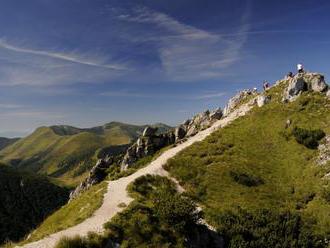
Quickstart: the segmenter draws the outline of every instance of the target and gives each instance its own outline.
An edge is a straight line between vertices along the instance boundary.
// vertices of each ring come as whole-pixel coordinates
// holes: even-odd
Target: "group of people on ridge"
[[[299,63],[298,65],[297,63],[297,71],[299,75],[299,73],[303,73],[305,72],[304,69],[303,65]],[[269,85],[268,81],[264,81],[263,84],[263,90],[265,91],[269,89],[270,87],[270,83]],[[287,74],[287,78],[293,78],[294,76],[293,72],[290,72]]]

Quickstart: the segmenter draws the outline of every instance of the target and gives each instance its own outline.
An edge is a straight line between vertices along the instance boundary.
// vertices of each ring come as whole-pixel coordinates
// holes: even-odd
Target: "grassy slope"
[[[6,166],[0,165],[0,244],[7,240],[17,240],[24,237],[27,233],[38,225],[41,221],[55,210],[65,203],[68,197],[68,191],[52,184],[44,178],[37,176],[33,176],[29,174],[19,172]]]
[[[324,236],[330,234],[330,203],[321,197],[323,189],[327,183],[322,177],[326,172],[330,170],[330,166],[321,167],[315,165],[315,158],[318,154],[317,150],[311,150],[297,143],[294,138],[290,136],[290,130],[285,129],[286,120],[291,119],[296,126],[307,128],[322,128],[328,135],[330,131],[330,101],[318,94],[304,94],[296,102],[288,104],[280,103],[280,95],[284,86],[284,81],[281,86],[271,89],[268,94],[274,98],[271,103],[261,108],[256,108],[248,115],[235,121],[230,125],[214,133],[204,141],[195,144],[179,154],[168,163],[166,167],[184,186],[188,190],[189,194],[204,206],[207,220],[213,225],[220,228],[219,220],[222,213],[229,211],[236,212],[239,207],[253,213],[261,209],[276,209],[276,211],[285,211],[289,210],[297,213],[305,220],[311,217],[315,218],[315,222],[311,228],[314,233]],[[252,177],[262,179],[264,184],[254,187],[248,187],[234,181],[231,173],[246,174]]]
[[[21,169],[25,169],[42,174],[49,175],[57,179],[58,183],[66,185],[74,186],[84,178],[87,170],[95,164],[96,158],[96,151],[101,148],[109,146],[128,144],[138,137],[146,126],[137,126],[114,122],[107,124],[103,127],[99,127],[90,129],[79,129],[72,127],[65,126],[47,127],[38,128],[34,133],[27,137],[18,141],[0,152],[0,155],[5,163],[10,163]]]
[[[91,216],[102,204],[103,200],[103,195],[105,194],[107,187],[107,182],[102,183],[94,186],[89,189],[80,196],[64,206],[57,211],[52,214],[36,229],[32,232],[30,237],[22,243],[26,243],[38,240],[48,235],[68,228],[76,225],[80,223],[84,220]]]

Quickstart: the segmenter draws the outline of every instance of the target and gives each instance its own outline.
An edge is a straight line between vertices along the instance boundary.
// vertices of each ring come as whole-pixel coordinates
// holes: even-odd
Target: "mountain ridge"
[[[0,151],[1,161],[22,170],[26,170],[54,177],[60,179],[58,183],[75,186],[87,175],[88,171],[96,162],[98,155],[98,150],[111,146],[123,145],[127,145],[133,142],[142,132],[147,125],[134,125],[118,122],[111,122],[100,126],[84,129],[66,125],[43,126],[38,128],[31,134],[6,147]],[[160,132],[171,129],[171,127],[164,124],[158,124]]]

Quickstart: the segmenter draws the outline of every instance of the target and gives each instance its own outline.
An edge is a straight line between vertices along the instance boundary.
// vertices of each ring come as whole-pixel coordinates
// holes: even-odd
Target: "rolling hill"
[[[134,141],[142,132],[146,126],[131,125],[118,122],[112,122],[102,126],[83,129],[70,126],[60,126],[40,127],[30,135],[16,142],[0,151],[0,156],[3,162],[20,170],[25,170],[34,172],[54,178],[55,182],[66,185],[74,186],[80,182],[87,174],[89,169],[95,164],[99,150],[111,147],[127,145]],[[170,127],[163,124],[154,124],[159,128],[159,132],[168,130]]]

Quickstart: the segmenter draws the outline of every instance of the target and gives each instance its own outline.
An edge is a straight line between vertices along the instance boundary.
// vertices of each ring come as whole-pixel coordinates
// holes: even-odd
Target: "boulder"
[[[144,129],[143,134],[142,136],[146,137],[150,137],[155,135],[157,131],[158,128],[154,128],[149,126]]]
[[[271,98],[272,97],[268,96],[260,95],[261,96],[258,96],[256,101],[257,101],[258,108],[259,107],[261,107],[270,102]]]
[[[308,85],[308,89],[313,91],[316,92],[325,92],[323,91],[327,90],[328,86],[326,83],[323,75],[316,73],[307,73],[303,75],[303,77],[305,81]]]
[[[287,88],[284,93],[283,101],[291,101],[295,100],[296,97],[300,95],[301,92],[307,90],[307,84],[301,74],[297,74],[290,82]]]
[[[174,132],[175,136],[175,140],[177,141],[184,138],[186,134],[185,128],[181,125],[177,127],[176,127]]]
[[[318,73],[300,73],[295,76],[295,77],[291,79],[287,88],[285,89],[283,97],[283,101],[285,102],[289,101],[290,102],[295,100],[303,91],[324,92],[328,89],[328,85],[326,83],[324,79],[324,76]]]
[[[329,89],[326,94],[326,95],[330,100],[330,89]]]

